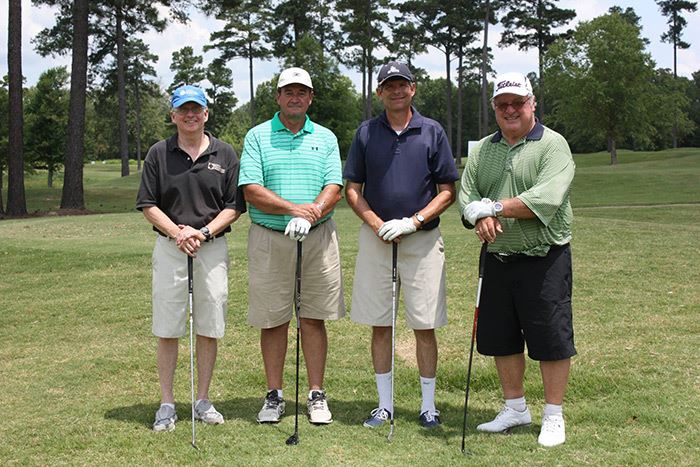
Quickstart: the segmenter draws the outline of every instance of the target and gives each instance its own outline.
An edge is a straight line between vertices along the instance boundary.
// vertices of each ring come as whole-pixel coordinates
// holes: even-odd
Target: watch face
[[[421,214],[416,213],[415,216],[417,220],[421,223],[422,223],[426,220],[425,219]]]

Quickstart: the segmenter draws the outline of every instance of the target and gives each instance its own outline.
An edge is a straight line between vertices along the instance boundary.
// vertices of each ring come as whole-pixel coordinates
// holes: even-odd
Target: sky
[[[660,36],[668,29],[666,18],[662,17],[654,0],[613,1],[609,0],[560,0],[557,6],[576,10],[577,16],[566,28],[573,27],[580,21],[589,20],[606,13],[611,6],[632,7],[641,18],[643,36],[650,41],[647,49],[658,67],[673,69],[673,50],[671,44],[660,42]],[[169,68],[173,52],[187,45],[192,46],[196,54],[203,55],[205,65],[215,58],[217,51],[203,52],[202,47],[208,43],[211,32],[221,29],[222,22],[195,12],[188,24],[170,24],[163,33],[150,32],[143,35],[144,40],[159,58],[156,67],[159,82],[163,88],[169,86],[173,76]],[[22,26],[23,70],[27,86],[34,85],[42,71],[54,66],[70,65],[70,56],[41,57],[34,50],[31,40],[38,32],[54,24],[56,10],[48,7],[33,7],[30,0],[22,0]],[[503,28],[500,24],[489,28],[489,41],[494,59],[494,68],[497,73],[512,71],[526,73],[538,70],[537,50],[520,51],[514,46],[500,49],[497,45]],[[690,77],[693,72],[700,70],[700,10],[684,15],[688,23],[682,38],[691,44],[690,48],[678,51],[677,62],[678,75]],[[248,62],[242,59],[236,59],[228,62],[234,73],[234,91],[240,104],[249,101],[248,78]],[[445,60],[442,52],[430,47],[428,53],[418,56],[414,64],[427,70],[432,78],[445,77]],[[7,75],[7,28],[8,0],[0,0],[0,76]],[[276,61],[256,61],[254,69],[254,80],[256,85],[270,78],[281,69]],[[361,76],[358,72],[341,67],[341,71],[347,74],[359,89],[361,85]],[[455,74],[456,61],[453,61],[453,78]]]

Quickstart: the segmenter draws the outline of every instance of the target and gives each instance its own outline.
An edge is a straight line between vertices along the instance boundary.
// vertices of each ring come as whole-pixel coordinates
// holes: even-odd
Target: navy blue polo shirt
[[[209,147],[193,162],[189,155],[178,146],[177,134],[166,140],[162,140],[151,147],[144,161],[141,183],[137,197],[136,207],[139,211],[148,206],[157,206],[176,224],[190,225],[195,228],[200,228],[208,224],[225,208],[234,209],[241,213],[247,210],[242,190],[238,188],[239,160],[233,148],[228,144],[205,132],[209,138]],[[223,232],[231,232],[231,227],[227,226]],[[158,231],[154,226],[153,230]]]
[[[412,106],[413,115],[407,127],[398,135],[391,127],[384,112],[378,116],[362,123],[356,132],[343,172],[343,177],[352,182],[363,184],[363,196],[373,211],[384,221],[411,216],[427,205],[438,193],[437,185],[455,182],[459,177],[445,132],[437,121],[421,116]],[[439,217],[425,224],[422,229],[429,230],[439,226]]]

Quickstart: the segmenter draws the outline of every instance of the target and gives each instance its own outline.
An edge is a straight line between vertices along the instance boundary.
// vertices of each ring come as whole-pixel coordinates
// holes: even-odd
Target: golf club
[[[294,434],[289,437],[286,441],[286,445],[297,445],[299,442],[298,421],[299,410],[299,353],[300,331],[300,315],[299,317],[301,302],[301,278],[302,256],[302,245],[301,241],[297,241],[297,253],[295,277],[295,300],[296,330],[296,379],[295,402],[295,429]]]
[[[484,242],[481,248],[479,260],[479,270],[477,291],[475,308],[471,339],[465,394],[464,413],[462,439],[461,449],[462,453],[465,453],[465,440],[467,424],[468,410],[468,403],[470,383],[474,346],[476,334],[479,310],[479,305],[483,280],[485,263],[485,258],[487,251],[488,243]]]
[[[397,265],[398,245],[396,242],[392,242],[392,341],[391,364],[391,400],[392,410],[390,414],[390,430],[387,439],[390,443],[393,436],[395,426],[394,417],[395,408],[394,407],[394,372],[395,350],[395,331],[397,308]]]
[[[193,258],[190,256],[187,257],[188,277],[188,288],[189,310],[189,337],[191,389],[191,404],[192,426],[192,439],[191,444],[196,449],[195,409],[194,377],[194,361],[193,338]]]

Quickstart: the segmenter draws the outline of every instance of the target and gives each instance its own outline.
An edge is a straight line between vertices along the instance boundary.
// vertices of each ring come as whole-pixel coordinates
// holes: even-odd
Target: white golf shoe
[[[311,390],[309,399],[307,400],[308,416],[310,423],[317,425],[328,424],[332,423],[332,415],[328,407],[327,400],[324,391],[320,390]]]
[[[546,447],[552,447],[565,443],[565,424],[563,416],[564,415],[559,414],[555,415],[547,415],[543,416],[541,430],[537,440],[539,444]]]
[[[507,431],[515,427],[529,425],[531,422],[531,416],[528,408],[521,412],[513,409],[507,406],[504,406],[500,413],[492,421],[478,425],[477,428],[478,431],[495,433]]]
[[[195,407],[195,419],[199,420],[207,424],[213,425],[218,424],[224,424],[224,419],[223,415],[216,410],[209,400],[201,400]]]

